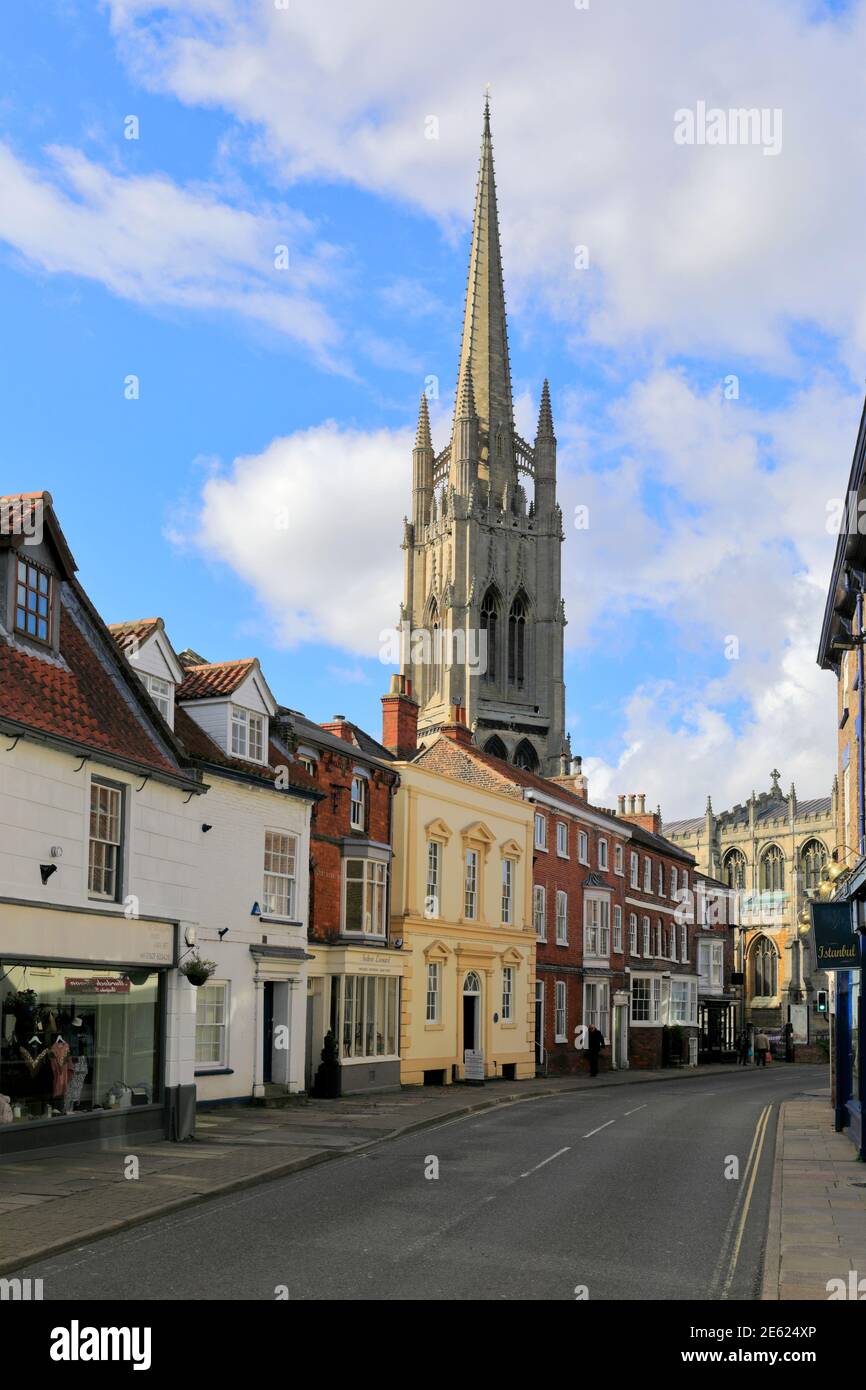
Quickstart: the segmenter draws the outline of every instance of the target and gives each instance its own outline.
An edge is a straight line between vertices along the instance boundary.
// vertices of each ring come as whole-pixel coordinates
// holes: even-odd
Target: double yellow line
[[[753,1195],[769,1121],[772,1110],[772,1104],[767,1104],[758,1119],[743,1177],[743,1185],[726,1233],[719,1262],[718,1273],[723,1265],[730,1235],[739,1210],[739,1220],[728,1263],[727,1272],[719,1297],[726,1300],[733,1281],[742,1244],[743,1237]]]

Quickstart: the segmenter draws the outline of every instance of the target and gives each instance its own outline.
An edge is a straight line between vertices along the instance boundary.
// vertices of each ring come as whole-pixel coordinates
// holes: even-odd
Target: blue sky
[[[832,680],[814,669],[814,653],[833,540],[821,523],[828,498],[843,491],[859,413],[866,321],[860,238],[864,101],[859,91],[866,36],[862,5],[728,4],[697,7],[670,0],[649,20],[639,0],[621,0],[583,15],[558,2],[543,21],[512,0],[407,15],[395,0],[339,0],[325,11],[299,0],[282,16],[265,0],[33,1],[0,16],[0,452],[3,491],[50,489],[87,590],[108,621],[162,614],[173,642],[217,659],[258,654],[277,698],[322,720],[341,710],[376,733],[389,672],[376,659],[379,628],[397,619],[402,517],[409,504],[411,435],[424,379],[439,378],[433,435],[442,448],[456,367],[484,82],[490,81],[518,427],[532,433],[542,378],[551,378],[567,536],[562,565],[569,623],[566,677],[573,746],[586,757],[598,800],[641,789],[670,815],[741,799],[777,765],[804,796],[826,794],[833,772]],[[670,137],[673,108],[699,101],[782,108],[786,138],[778,159],[756,149],[676,150]],[[569,518],[579,501],[591,505],[590,532],[575,533]],[[277,535],[271,513],[283,498],[293,515]],[[574,270],[575,244],[590,245],[591,269]],[[273,268],[274,245],[290,246],[289,272]],[[756,14],[767,38],[763,62],[753,43]],[[429,112],[442,124],[438,141],[423,138]],[[127,375],[140,378],[140,399],[124,399]],[[737,376],[739,397],[725,401],[722,381]],[[139,139],[123,138],[127,116],[138,117]],[[483,26],[498,30],[477,61]]]

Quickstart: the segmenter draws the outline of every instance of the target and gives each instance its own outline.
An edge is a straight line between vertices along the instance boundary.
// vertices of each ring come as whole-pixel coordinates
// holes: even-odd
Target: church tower
[[[452,719],[452,706],[463,706],[475,742],[483,749],[547,776],[567,770],[568,745],[564,733],[563,639],[565,620],[561,591],[562,514],[556,500],[556,446],[548,383],[544,381],[535,445],[530,445],[515,431],[489,107],[486,101],[454,413],[450,440],[438,454],[433,447],[426,396],[422,394],[413,459],[412,515],[404,525],[405,579],[401,619],[402,647],[401,668],[419,704],[419,744]]]

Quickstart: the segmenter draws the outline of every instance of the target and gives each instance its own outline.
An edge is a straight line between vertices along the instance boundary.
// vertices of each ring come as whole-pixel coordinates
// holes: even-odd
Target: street
[[[445,1124],[229,1197],[214,1200],[18,1271],[44,1280],[44,1299],[68,1302],[73,1287],[76,1299],[173,1300],[231,1299],[594,1300],[754,1299],[758,1290],[766,1229],[778,1104],[826,1084],[826,1067],[774,1065],[767,1069],[714,1075],[711,1069],[694,1082],[615,1087],[512,1104]]]

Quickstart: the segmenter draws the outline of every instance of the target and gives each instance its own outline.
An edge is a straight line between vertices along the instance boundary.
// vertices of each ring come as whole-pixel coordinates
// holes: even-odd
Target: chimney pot
[[[621,816],[625,814],[625,794],[617,796],[617,814]]]
[[[645,814],[646,810],[646,794],[640,794],[638,799],[639,803],[638,809],[640,814]]]

